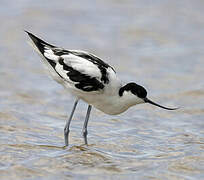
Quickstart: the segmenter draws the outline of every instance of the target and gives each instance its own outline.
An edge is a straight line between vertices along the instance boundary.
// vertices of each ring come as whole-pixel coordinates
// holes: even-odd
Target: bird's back
[[[66,50],[47,43],[32,34],[27,32],[29,36],[32,40],[34,47],[40,55],[42,57],[43,61],[54,79],[58,82],[66,87],[71,93],[75,95],[79,98],[86,100],[85,96],[90,97],[90,99],[96,98],[96,95],[101,98],[103,94],[103,96],[115,95],[118,91],[118,89],[121,85],[119,81],[113,68],[109,65],[96,56],[87,52],[83,51],[75,50]]]

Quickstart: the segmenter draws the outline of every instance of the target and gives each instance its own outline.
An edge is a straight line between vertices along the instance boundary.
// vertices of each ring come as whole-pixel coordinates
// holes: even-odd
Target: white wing
[[[27,32],[36,47],[46,63],[51,68],[52,76],[54,68],[55,73],[53,78],[62,84],[68,83],[78,89],[84,91],[88,92],[93,91],[100,91],[104,89],[105,85],[109,83],[109,74],[115,74],[114,69],[94,55],[83,51],[71,50],[66,50],[49,44],[30,33]]]
[[[94,64],[90,61],[81,57],[77,56],[73,54],[69,54],[67,55],[62,55],[61,58],[63,58],[66,65],[71,67],[77,71],[88,76],[96,78],[99,80],[101,79],[101,75],[102,75],[100,71],[100,70],[97,65]]]

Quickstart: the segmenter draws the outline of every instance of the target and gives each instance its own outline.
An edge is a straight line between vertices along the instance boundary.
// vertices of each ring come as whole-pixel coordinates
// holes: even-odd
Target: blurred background
[[[81,0],[41,1],[21,0],[11,1],[1,0],[0,13],[0,119],[0,176],[2,180],[15,179],[44,179],[48,180],[63,179],[138,179],[142,180],[185,179],[195,180],[204,179],[204,37],[204,2],[200,0],[195,1],[185,0],[178,1],[174,0],[113,0],[95,1]],[[167,111],[146,104],[133,107],[121,115],[117,116],[108,116],[95,109],[92,111],[88,129],[89,146],[84,146],[81,131],[85,116],[87,105],[82,102],[78,106],[73,120],[71,124],[70,143],[69,148],[63,148],[64,144],[63,130],[67,116],[71,111],[74,101],[64,88],[48,77],[44,70],[39,57],[27,43],[28,37],[23,30],[28,30],[52,44],[69,49],[79,49],[91,52],[102,58],[116,69],[118,75],[124,82],[133,81],[146,87],[150,98],[161,104],[172,107],[178,106],[182,108],[177,111]]]

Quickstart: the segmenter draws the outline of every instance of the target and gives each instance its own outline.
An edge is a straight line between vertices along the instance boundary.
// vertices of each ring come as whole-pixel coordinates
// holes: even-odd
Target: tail
[[[31,33],[27,31],[25,31],[31,39],[32,40],[31,43],[32,47],[35,49],[42,59],[42,61],[45,65],[44,67],[46,68],[48,72],[50,72],[52,77],[57,81],[59,82],[63,80],[57,74],[55,69],[56,63],[56,62],[59,58],[59,56],[56,56],[54,53],[54,49],[57,48],[56,46],[49,44],[41,39],[37,37]]]
[[[49,44],[36,36],[29,32],[25,30],[25,31],[31,39],[34,45],[35,45],[42,55],[43,55],[46,48],[47,47],[49,49],[57,47],[56,46]]]

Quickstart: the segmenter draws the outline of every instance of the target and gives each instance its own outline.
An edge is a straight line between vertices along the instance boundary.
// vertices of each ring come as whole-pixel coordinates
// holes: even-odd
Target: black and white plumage
[[[144,103],[149,103],[160,107],[165,109],[172,110],[177,108],[167,108],[153,102],[146,97],[147,93],[145,89],[141,86],[135,83],[129,83],[124,86],[118,78],[117,78],[115,70],[109,65],[96,56],[87,52],[78,50],[66,50],[47,43],[29,32],[26,31],[31,39],[33,44],[33,46],[42,58],[43,61],[54,80],[55,80],[64,86],[70,93],[76,97],[76,100],[70,116],[65,126],[64,132],[65,138],[65,144],[68,145],[69,126],[76,107],[79,99],[81,99],[89,104],[85,121],[83,129],[83,134],[86,145],[87,143],[87,128],[91,107],[93,106],[98,109],[107,114],[113,115],[121,113],[125,111],[130,107],[137,104]]]

